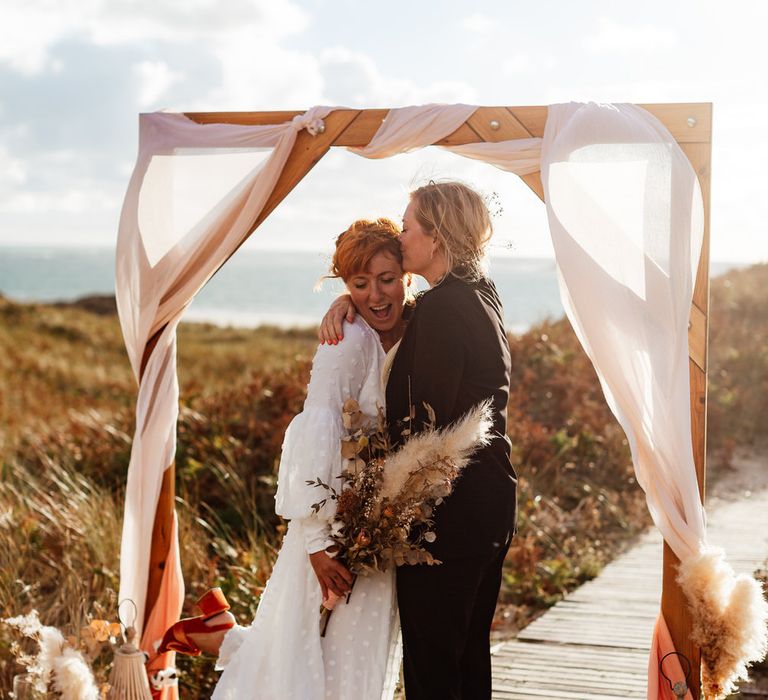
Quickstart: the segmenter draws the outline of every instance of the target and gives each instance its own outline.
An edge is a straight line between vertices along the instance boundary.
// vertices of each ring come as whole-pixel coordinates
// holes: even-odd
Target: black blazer
[[[434,512],[436,541],[427,548],[440,560],[487,554],[489,550],[505,546],[513,533],[516,513],[516,476],[510,460],[510,444],[506,434],[507,408],[510,378],[510,351],[504,327],[501,304],[493,282],[485,278],[471,284],[450,275],[440,284],[420,296],[413,311],[390,373],[386,389],[386,410],[389,435],[393,445],[402,442],[403,419],[408,416],[410,404],[415,408],[414,433],[423,428],[427,418],[423,403],[428,403],[435,411],[437,427],[443,427],[453,422],[481,401],[492,397],[494,416],[493,436],[490,444],[478,451],[457,480],[452,494]]]

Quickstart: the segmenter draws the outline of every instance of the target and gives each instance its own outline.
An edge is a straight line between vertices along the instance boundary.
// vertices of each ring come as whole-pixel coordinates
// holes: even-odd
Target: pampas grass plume
[[[717,700],[732,694],[739,679],[747,679],[747,666],[764,658],[768,649],[768,604],[764,599],[761,586],[754,578],[743,574],[736,576],[732,568],[726,561],[722,549],[711,547],[682,563],[679,568],[678,581],[687,598],[693,618],[692,638],[702,649],[702,679],[706,696]]]
[[[98,700],[99,694],[90,668],[80,652],[67,646],[60,655],[54,659],[53,688],[60,693],[62,700]]]
[[[488,444],[490,431],[493,423],[491,401],[488,400],[477,405],[454,423],[446,428],[426,430],[410,437],[403,446],[387,459],[382,481],[381,494],[383,498],[393,499],[400,493],[414,470],[420,466],[435,463],[447,458],[453,461],[457,472],[467,465],[472,454],[478,447]]]
[[[41,625],[37,610],[33,611],[27,615],[3,620],[8,624],[20,630],[25,636],[37,639],[39,651],[26,670],[37,678],[36,685],[40,691],[45,692],[49,684],[59,693],[62,700],[98,700],[99,694],[91,669],[79,651],[67,646],[61,632],[54,627]]]
[[[41,626],[38,635],[39,651],[33,669],[45,682],[49,682],[55,670],[57,658],[61,655],[64,647],[64,637],[58,629],[48,626]]]

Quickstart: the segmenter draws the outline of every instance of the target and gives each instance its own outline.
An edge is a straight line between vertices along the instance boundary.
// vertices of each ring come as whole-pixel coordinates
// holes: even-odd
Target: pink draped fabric
[[[654,630],[648,666],[648,681],[647,696],[648,700],[676,700],[677,697],[672,690],[676,682],[686,682],[686,671],[675,653],[675,648],[664,617],[659,613]],[[689,690],[684,696],[684,700],[692,700],[692,696]],[[690,673],[699,672],[691,669]]]
[[[179,591],[183,598],[184,584],[178,547],[172,547],[166,560],[158,597],[147,622],[143,637],[147,640],[154,640],[161,639],[169,625],[168,620],[169,615],[175,611],[177,619],[181,611],[180,606]],[[162,655],[157,655],[148,662],[147,667],[148,674],[152,676],[155,672],[174,665],[175,653],[170,652]],[[171,700],[178,696],[175,687],[169,687],[163,691],[160,700]],[[178,520],[174,512],[172,531],[170,537],[173,542],[178,542]]]

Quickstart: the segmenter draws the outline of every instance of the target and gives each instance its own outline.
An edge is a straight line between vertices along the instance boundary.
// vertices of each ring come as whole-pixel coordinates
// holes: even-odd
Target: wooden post
[[[689,329],[689,360],[691,424],[693,448],[700,496],[703,504],[705,495],[706,449],[706,420],[708,345],[709,285],[710,193],[711,161],[711,142],[681,144],[699,178],[704,204],[704,236],[690,314]],[[679,560],[665,542],[664,547],[662,611],[667,622],[675,649],[690,659],[692,671],[689,685],[693,699],[698,700],[701,696],[700,670],[701,664],[700,648],[690,639],[692,621],[686,599],[676,581]],[[711,126],[711,105],[709,105],[707,125]]]

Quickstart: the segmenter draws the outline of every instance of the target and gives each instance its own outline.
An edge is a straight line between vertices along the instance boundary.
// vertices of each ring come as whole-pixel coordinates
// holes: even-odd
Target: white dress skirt
[[[338,489],[344,462],[340,453],[343,402],[352,397],[373,421],[384,400],[380,378],[385,356],[377,334],[359,317],[351,324],[345,324],[345,339],[336,346],[321,345],[316,352],[303,411],[293,419],[286,433],[279,471],[275,511],[289,522],[282,546],[251,626],[236,626],[225,635],[216,668],[224,669],[212,696],[214,700],[391,700],[399,677],[401,648],[393,571],[357,577],[348,602],[340,601],[331,615],[324,638],[319,636],[321,591],[307,555],[325,549],[331,542],[327,536],[335,507],[331,500],[315,515],[310,507],[328,495],[323,489],[306,485],[306,481],[319,478]]]

